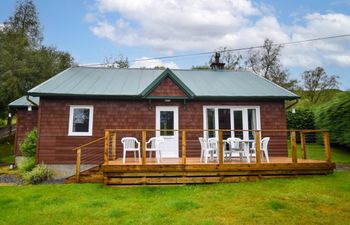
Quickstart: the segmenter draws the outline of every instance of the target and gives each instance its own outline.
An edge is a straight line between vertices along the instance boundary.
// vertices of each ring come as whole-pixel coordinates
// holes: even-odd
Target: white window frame
[[[222,105],[224,106],[216,105],[205,105],[207,106],[203,106],[203,129],[205,130],[209,129],[207,127],[207,109],[214,109],[215,111],[215,130],[219,130],[219,118],[218,113],[219,109],[230,109],[231,130],[235,130],[234,129],[233,111],[242,111],[243,126],[243,130],[248,130],[248,109],[254,109],[256,110],[257,130],[261,130],[260,106],[232,106]],[[248,132],[243,132],[243,136],[245,140],[249,138],[249,136]],[[208,132],[203,131],[203,137],[207,138],[207,136]],[[216,131],[214,136],[218,137],[218,131]],[[233,135],[234,131],[230,132],[233,133],[230,135]]]
[[[93,132],[93,106],[89,105],[72,105],[70,106],[69,121],[69,125],[68,136],[92,136]],[[89,109],[89,123],[88,132],[74,132],[73,129],[73,119],[74,109]]]

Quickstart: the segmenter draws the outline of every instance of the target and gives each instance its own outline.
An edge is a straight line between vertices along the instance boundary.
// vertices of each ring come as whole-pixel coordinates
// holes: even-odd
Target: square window
[[[74,136],[92,136],[93,113],[93,107],[91,106],[72,106],[70,107],[69,126],[69,134],[67,135]]]

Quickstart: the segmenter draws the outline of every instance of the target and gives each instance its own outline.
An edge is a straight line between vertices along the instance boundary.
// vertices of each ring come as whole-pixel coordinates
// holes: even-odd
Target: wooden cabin
[[[242,139],[256,139],[256,132],[259,131],[259,137],[271,137],[268,147],[269,157],[277,164],[279,159],[288,166],[293,161],[288,161],[288,132],[286,128],[285,101],[299,99],[297,95],[251,72],[237,72],[221,70],[136,69],[95,68],[89,67],[73,67],[66,70],[28,91],[29,96],[40,98],[37,117],[29,120],[37,124],[38,142],[36,158],[38,163],[43,162],[56,170],[62,176],[68,176],[93,167],[89,172],[84,173],[92,179],[86,181],[94,181],[91,177],[95,172],[95,180],[108,183],[107,171],[115,175],[131,166],[135,171],[140,172],[139,162],[134,160],[131,154],[126,155],[130,160],[123,164],[120,160],[123,156],[123,147],[120,141],[123,137],[135,137],[140,141],[143,149],[148,138],[162,136],[165,140],[162,146],[162,154],[163,162],[156,166],[144,151],[142,154],[142,165],[148,162],[153,165],[152,172],[161,172],[164,176],[164,165],[171,166],[170,171],[183,173],[186,166],[194,165],[200,162],[201,148],[198,138],[203,137],[207,138],[214,137],[224,140],[230,137],[238,137]],[[330,162],[321,166],[321,173],[328,173],[333,168]],[[252,165],[237,161],[237,165],[244,164],[249,172]],[[134,182],[146,183],[146,175]],[[273,168],[274,163],[269,163],[266,168]],[[114,182],[124,182],[119,176]],[[226,147],[221,140],[221,149]],[[23,139],[17,138],[16,145]],[[256,156],[256,161],[261,161],[260,157]],[[19,127],[23,120],[19,119]],[[214,161],[209,165],[217,165]],[[201,177],[197,182],[204,181]],[[279,172],[270,174],[275,176]]]

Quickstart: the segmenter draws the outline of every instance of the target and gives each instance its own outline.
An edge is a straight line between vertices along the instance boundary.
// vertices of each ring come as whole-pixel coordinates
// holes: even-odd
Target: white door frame
[[[175,130],[172,136],[163,136],[165,141],[165,142],[161,144],[162,157],[167,158],[178,158],[179,156],[179,131],[178,133],[179,125],[178,106],[156,106],[156,137],[160,137],[160,130],[159,132],[160,126],[160,112],[163,111],[173,111],[174,113],[174,130]]]
[[[248,130],[248,109],[255,109],[256,111],[256,118],[257,122],[256,127],[257,125],[257,130],[260,130],[261,128],[260,107],[261,106],[234,106],[222,105],[224,106],[217,105],[209,106],[211,105],[207,105],[203,106],[203,126],[204,130],[208,129],[207,126],[207,110],[208,108],[216,110],[215,111],[215,130],[219,130],[219,125],[218,110],[221,109],[230,109],[231,111],[231,129],[234,129],[234,125],[233,114],[234,111],[242,111],[243,129],[244,130]],[[245,139],[249,139],[248,132],[243,132],[243,138]],[[209,132],[203,132],[204,137],[208,138],[207,137],[207,133]],[[216,137],[218,137],[218,132],[215,132]]]

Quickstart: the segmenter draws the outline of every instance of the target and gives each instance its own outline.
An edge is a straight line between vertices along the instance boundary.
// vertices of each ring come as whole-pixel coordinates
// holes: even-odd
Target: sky
[[[49,45],[70,53],[78,64],[88,64],[103,63],[106,58],[116,58],[120,55],[128,56],[132,67],[147,67],[162,66],[173,68],[187,69],[195,65],[202,65],[208,62],[209,55],[177,58],[162,60],[134,61],[140,59],[210,51],[214,51],[220,47],[237,48],[256,46],[262,45],[265,38],[269,38],[276,43],[281,43],[350,33],[350,0],[336,0],[332,1],[322,0],[313,1],[305,0],[296,0],[292,1],[282,0],[252,1],[247,0],[87,0],[34,0],[42,26],[45,45]],[[285,46],[282,50],[281,61],[285,68],[289,70],[291,77],[300,80],[303,71],[315,69],[318,65],[326,69],[327,74],[339,76],[340,88],[345,90],[350,89],[350,37]],[[0,25],[15,11],[16,0],[0,0]]]

